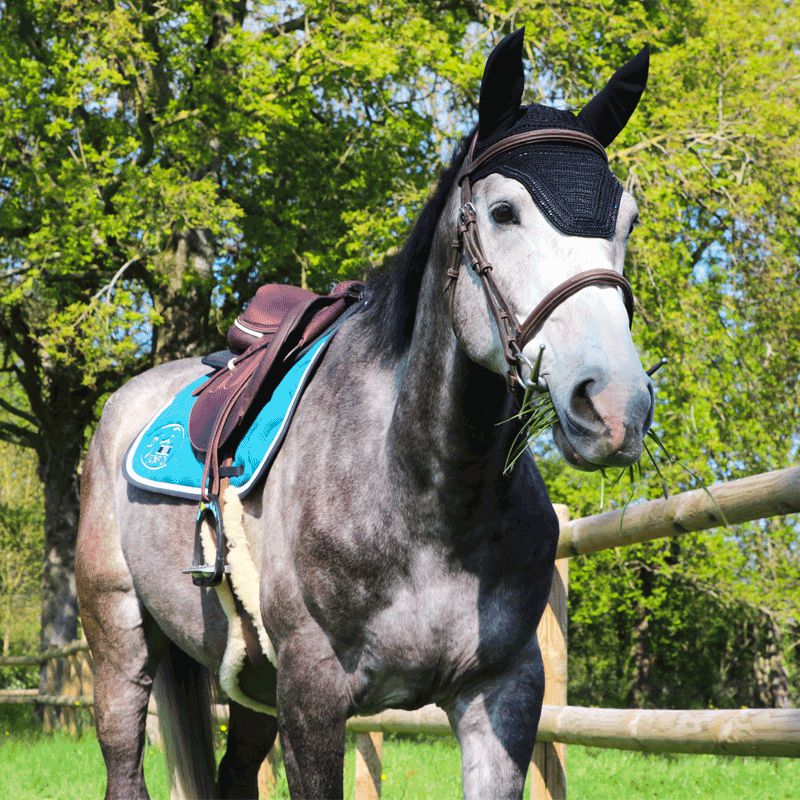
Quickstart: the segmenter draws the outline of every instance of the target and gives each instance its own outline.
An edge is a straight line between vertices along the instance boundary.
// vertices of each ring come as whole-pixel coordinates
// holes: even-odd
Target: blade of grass
[[[599,504],[601,512],[604,508],[605,498],[605,487],[606,479],[605,472],[602,467],[599,472],[600,476],[600,500]]]
[[[715,498],[708,488],[704,481],[682,462],[669,452],[657,434],[651,429],[647,435],[651,437],[665,454],[671,463],[675,464],[690,476],[698,485],[709,498],[718,512],[722,521],[725,526],[730,526],[730,522],[727,519],[724,512]]]
[[[643,440],[643,446],[649,458],[661,481],[662,487],[662,492],[664,499],[668,499],[669,495],[668,490],[668,486],[663,474],[660,469],[652,452],[647,444],[647,442]]]

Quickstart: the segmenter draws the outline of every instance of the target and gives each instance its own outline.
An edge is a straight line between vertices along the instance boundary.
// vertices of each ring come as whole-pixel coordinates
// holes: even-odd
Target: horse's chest
[[[413,706],[447,696],[454,687],[478,673],[502,669],[504,663],[511,661],[534,633],[532,599],[512,583],[488,588],[477,575],[449,570],[421,564],[406,580],[395,582],[388,604],[370,616],[357,651],[357,667],[352,674],[352,689],[356,704],[362,709]]]

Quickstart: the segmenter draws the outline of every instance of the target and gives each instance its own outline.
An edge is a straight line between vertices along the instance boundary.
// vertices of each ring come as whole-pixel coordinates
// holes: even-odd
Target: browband
[[[474,173],[477,169],[488,161],[495,157],[527,144],[562,143],[585,146],[600,155],[607,164],[608,158],[605,149],[599,141],[588,134],[577,130],[554,128],[546,128],[527,131],[504,138],[490,146],[478,156],[473,158],[473,153],[477,143],[477,130],[471,142],[467,158],[458,175],[457,183],[461,184],[464,178]]]

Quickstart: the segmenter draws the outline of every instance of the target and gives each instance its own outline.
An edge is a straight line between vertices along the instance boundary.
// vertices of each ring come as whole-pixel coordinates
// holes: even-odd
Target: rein
[[[526,364],[533,370],[533,366],[523,353],[524,349],[554,310],[570,297],[588,286],[599,285],[615,286],[621,288],[630,324],[634,314],[634,295],[629,282],[624,276],[611,269],[594,269],[583,271],[565,280],[548,293],[521,324],[492,277],[493,266],[486,256],[479,236],[477,212],[472,200],[472,188],[470,178],[478,168],[494,157],[526,144],[537,143],[560,143],[577,144],[592,149],[608,161],[604,148],[596,139],[582,132],[565,129],[538,129],[510,136],[495,143],[474,159],[473,154],[477,140],[477,131],[473,138],[466,160],[459,173],[457,180],[461,187],[461,206],[459,214],[458,239],[454,244],[456,252],[455,262],[447,271],[448,281],[445,291],[452,291],[459,274],[460,262],[464,256],[478,276],[490,311],[500,336],[508,369],[505,377],[510,391],[521,387],[532,389],[538,378],[538,361],[536,373],[526,380],[521,375],[521,364]]]

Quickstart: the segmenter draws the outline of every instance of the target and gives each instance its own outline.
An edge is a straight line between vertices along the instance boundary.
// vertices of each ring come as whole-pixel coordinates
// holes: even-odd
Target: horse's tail
[[[214,738],[213,721],[211,707],[212,700],[211,677],[209,671],[170,642],[159,665],[153,688],[158,711],[159,723],[171,786],[171,800],[193,800],[197,798],[212,798],[216,796]]]

